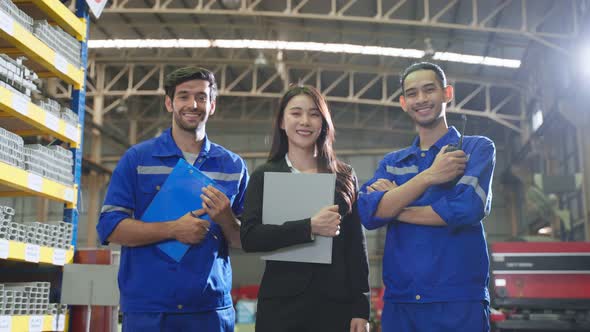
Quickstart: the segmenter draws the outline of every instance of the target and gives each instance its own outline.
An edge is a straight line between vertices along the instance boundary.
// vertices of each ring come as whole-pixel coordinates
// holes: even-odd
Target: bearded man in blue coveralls
[[[480,136],[467,136],[463,138],[462,150],[446,151],[450,145],[457,146],[461,134],[453,127],[448,127],[445,114],[446,106],[453,98],[453,87],[448,85],[443,70],[435,64],[423,62],[411,65],[401,75],[402,95],[399,103],[415,123],[419,134],[410,147],[387,154],[381,162],[373,178],[362,187],[358,202],[362,222],[369,231],[386,225],[387,229],[383,262],[383,278],[385,289],[382,328],[386,332],[422,331],[426,332],[489,331],[488,255],[482,221],[490,212],[492,195],[491,186],[495,160],[495,146],[490,139]]]
[[[185,332],[189,331],[226,332],[233,331],[235,315],[230,294],[232,278],[227,246],[241,248],[238,216],[242,212],[244,195],[248,179],[247,166],[242,158],[208,139],[205,129],[207,119],[215,113],[217,86],[213,73],[203,68],[185,67],[170,73],[165,80],[165,107],[172,116],[172,128],[165,131],[158,137],[143,142],[130,148],[122,157],[113,173],[96,230],[103,244],[111,242],[121,244],[121,259],[118,279],[121,297],[121,309],[123,313],[123,332]],[[157,222],[141,222],[142,215],[180,158],[183,158],[213,179],[225,189],[225,194],[211,186],[204,188],[201,197],[203,201],[202,209],[191,211],[176,220]],[[172,239],[191,245],[179,263],[156,247],[159,242]],[[209,216],[212,222],[200,218],[205,214]]]

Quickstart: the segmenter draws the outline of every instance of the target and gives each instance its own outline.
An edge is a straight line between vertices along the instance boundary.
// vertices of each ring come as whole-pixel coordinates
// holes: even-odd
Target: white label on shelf
[[[0,259],[7,259],[9,254],[9,243],[8,241],[4,239],[0,239]]]
[[[42,191],[42,185],[43,181],[41,176],[38,175],[33,173],[29,173],[28,178],[28,187],[31,189],[39,192]]]
[[[66,250],[62,249],[58,249],[56,248],[52,250],[54,250],[53,257],[53,264],[55,265],[59,265],[63,266],[65,264],[66,260]]]
[[[16,93],[13,93],[12,104],[12,108],[15,110],[19,113],[24,115],[28,115],[28,107],[29,101]]]
[[[0,316],[0,332],[11,332],[12,330],[12,317],[10,316]]]
[[[43,328],[44,317],[42,316],[30,316],[29,321],[29,332],[41,332]]]
[[[63,314],[61,315],[59,315],[57,329],[59,331],[64,331],[65,329],[65,315]]]
[[[61,72],[65,74],[67,74],[67,68],[68,63],[66,59],[63,56],[56,52],[55,57],[54,64],[57,69]]]
[[[69,202],[73,202],[74,198],[74,190],[70,188],[66,188],[64,192],[64,199]]]
[[[70,188],[66,188],[64,192],[64,199],[68,202],[73,202],[74,198],[74,190]]]
[[[40,259],[40,245],[26,244],[25,247],[25,261],[31,262],[38,263]]]
[[[77,142],[79,141],[78,129],[74,125],[67,123],[66,122],[65,135],[65,136]]]
[[[59,118],[54,115],[50,113],[46,113],[46,117],[45,122],[46,127],[54,131],[58,131],[59,127]]]
[[[9,15],[4,12],[4,11],[0,10],[0,29],[4,31],[9,35],[14,35],[14,19]]]

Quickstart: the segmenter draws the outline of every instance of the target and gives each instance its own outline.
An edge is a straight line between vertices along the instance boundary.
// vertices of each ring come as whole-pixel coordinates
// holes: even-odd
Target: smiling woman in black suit
[[[241,238],[243,249],[248,252],[267,252],[298,244],[312,242],[316,235],[333,237],[332,264],[320,264],[293,262],[267,261],[260,289],[256,319],[256,332],[313,332],[328,331],[364,332],[368,330],[369,306],[368,264],[364,233],[356,211],[357,181],[353,169],[336,158],[333,148],[335,132],[326,101],[315,88],[306,86],[293,86],[282,97],[275,124],[272,146],[268,161],[253,172],[246,192],[245,209],[242,215]],[[325,207],[309,218],[292,221],[287,220],[281,225],[267,225],[262,223],[264,172],[336,173],[335,205]]]

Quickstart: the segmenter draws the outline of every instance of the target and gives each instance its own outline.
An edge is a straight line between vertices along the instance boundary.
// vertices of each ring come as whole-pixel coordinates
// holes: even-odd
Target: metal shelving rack
[[[22,54],[28,58],[28,65],[42,78],[57,77],[73,86],[72,100],[70,107],[80,118],[77,126],[58,118],[42,108],[7,89],[0,86],[0,117],[9,128],[3,127],[21,135],[49,135],[69,144],[74,158],[73,171],[74,185],[69,185],[51,180],[1,161],[0,162],[0,195],[5,197],[28,196],[44,197],[64,203],[64,221],[73,224],[73,237],[70,249],[61,249],[46,247],[4,239],[0,239],[0,260],[21,261],[57,266],[72,263],[74,254],[79,213],[77,207],[81,176],[82,150],[85,101],[85,69],[87,65],[87,40],[89,24],[89,12],[85,1],[81,0],[76,1],[76,13],[72,12],[58,0],[12,0],[18,7],[37,16],[41,15],[50,20],[81,43],[81,56],[79,66],[70,62],[63,56],[54,50],[5,12],[0,11],[0,50],[10,56]],[[67,318],[63,315],[4,315],[0,312],[0,331],[67,331]]]

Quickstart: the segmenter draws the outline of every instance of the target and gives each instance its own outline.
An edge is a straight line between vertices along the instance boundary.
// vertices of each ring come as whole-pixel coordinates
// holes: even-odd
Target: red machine
[[[500,308],[504,314],[505,320],[493,322],[497,331],[590,331],[590,243],[578,242],[507,242],[491,244],[492,255],[491,264],[493,283],[492,305],[496,308]]]

